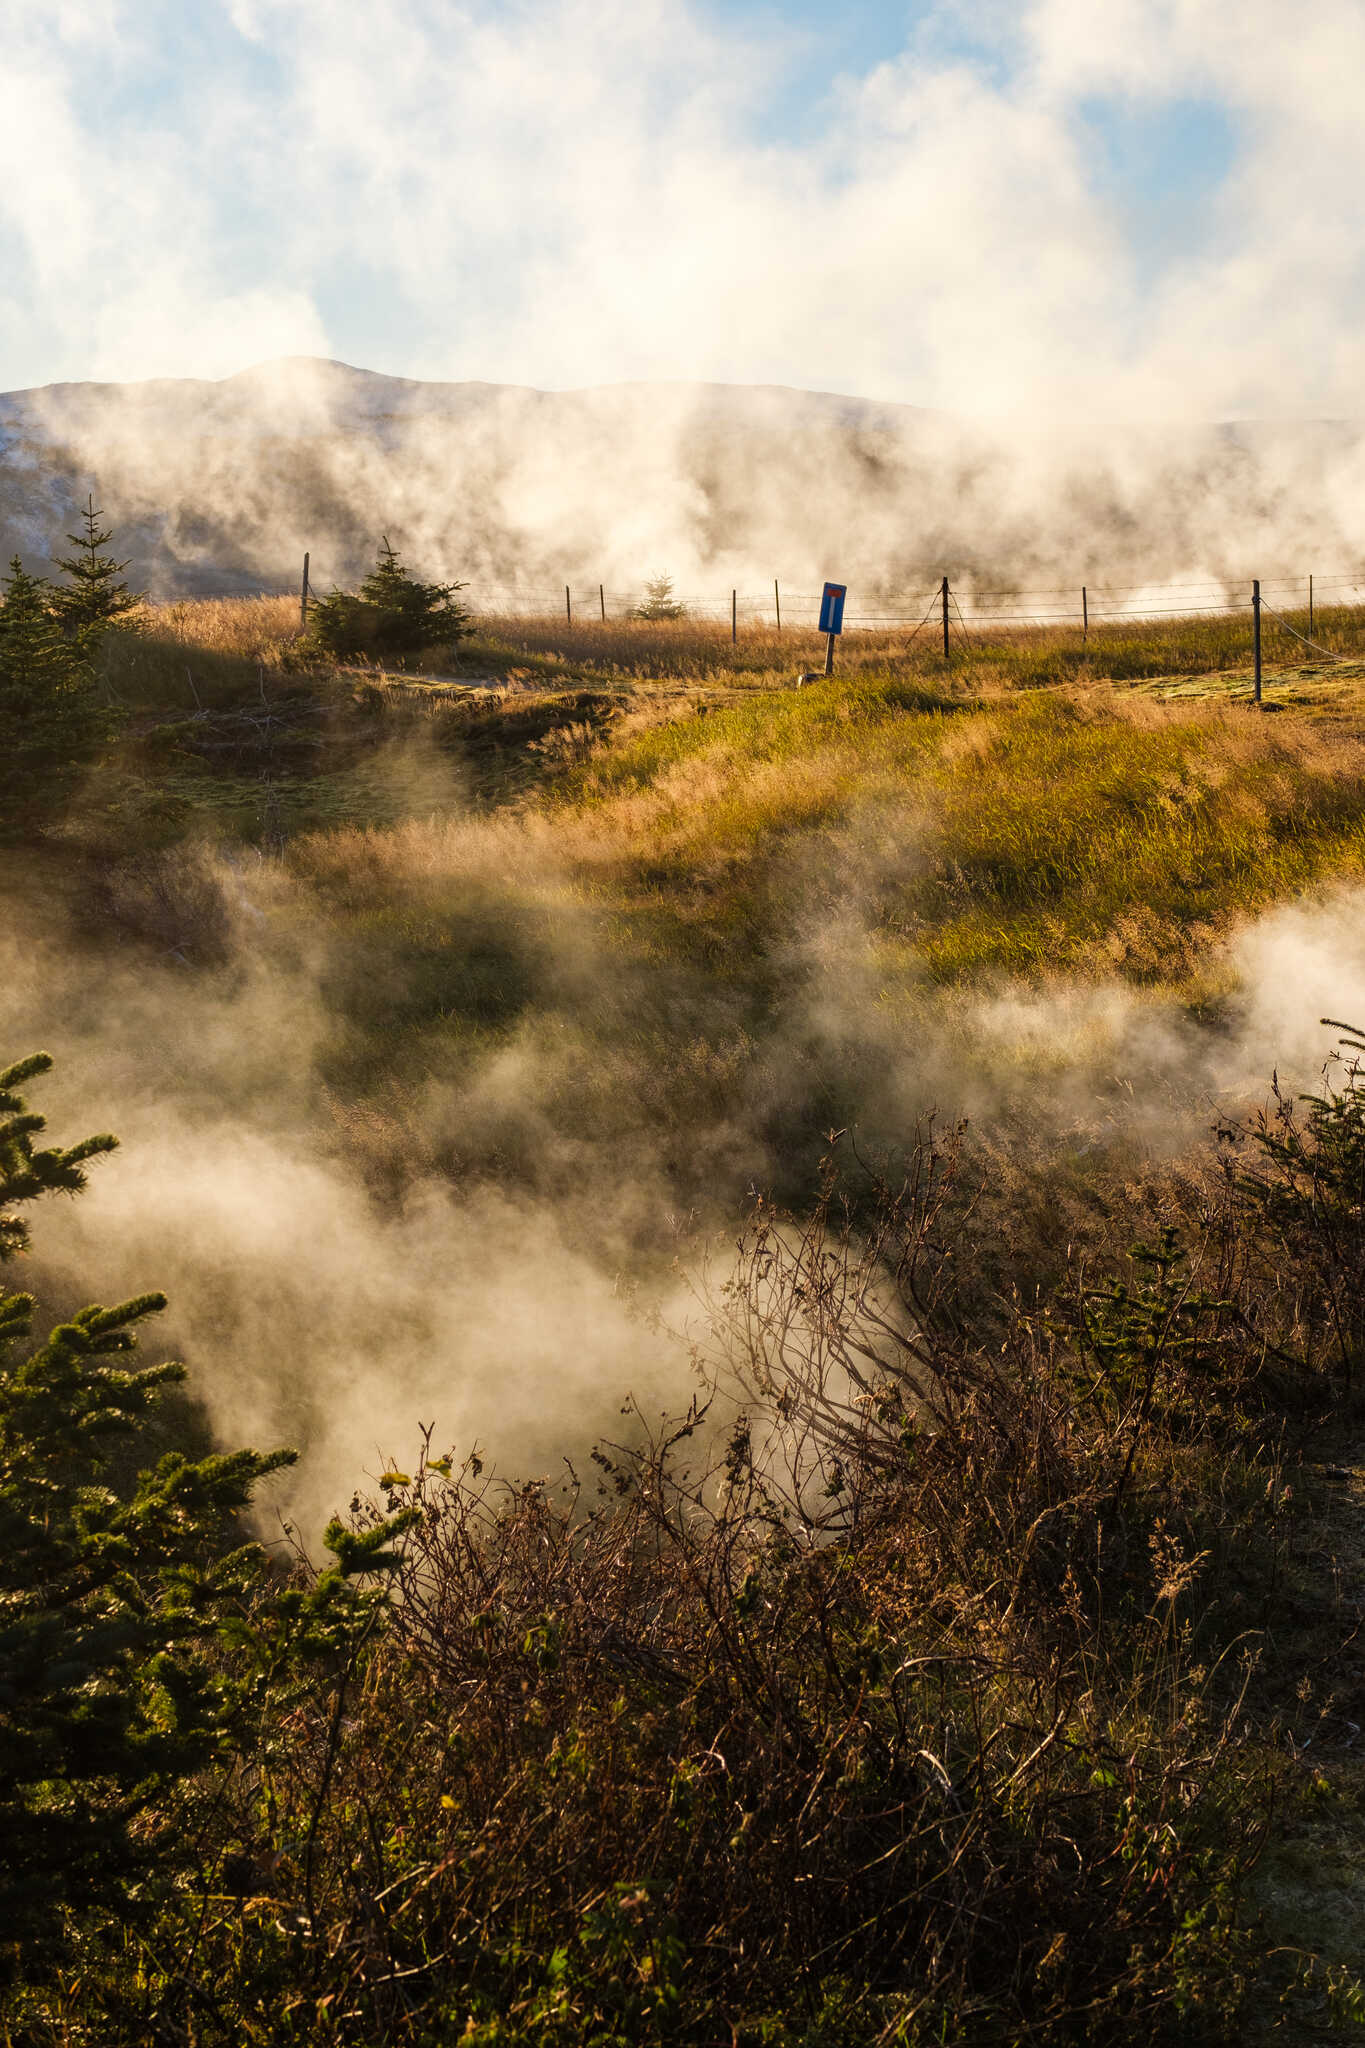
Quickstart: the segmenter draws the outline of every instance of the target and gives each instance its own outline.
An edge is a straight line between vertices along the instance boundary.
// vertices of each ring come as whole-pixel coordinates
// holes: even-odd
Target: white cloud
[[[1355,206],[1365,155],[1353,94],[1365,63],[1365,20],[1352,0],[1327,0],[1303,20],[1264,0],[1052,0],[970,17],[976,42],[993,37],[1001,63],[970,63],[953,37],[922,24],[902,57],[848,79],[811,124],[775,143],[762,125],[773,65],[753,24],[703,14],[684,0],[538,0],[453,7],[430,0],[204,0],[186,17],[111,0],[30,18],[14,41],[0,88],[0,226],[30,287],[0,320],[0,383],[76,374],[214,373],[279,352],[331,352],[418,374],[560,384],[643,376],[709,376],[836,386],[962,409],[1109,413],[1353,408],[1365,360],[1365,276]],[[1213,214],[1214,230],[1141,292],[1131,249],[1095,169],[1078,112],[1099,98],[1148,107],[1203,97],[1227,111],[1244,145]],[[156,93],[134,90],[139,68],[164,81]]]

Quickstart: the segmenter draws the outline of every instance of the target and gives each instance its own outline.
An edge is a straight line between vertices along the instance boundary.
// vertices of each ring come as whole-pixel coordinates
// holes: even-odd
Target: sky
[[[1365,178],[1365,6],[1346,0],[1008,0],[829,7],[802,0],[156,0],[0,0],[0,390],[83,378],[222,377],[278,355],[323,355],[393,374],[567,388],[639,378],[793,384],[995,417],[1152,419],[1357,413],[1365,367],[1365,246],[1357,200]]]

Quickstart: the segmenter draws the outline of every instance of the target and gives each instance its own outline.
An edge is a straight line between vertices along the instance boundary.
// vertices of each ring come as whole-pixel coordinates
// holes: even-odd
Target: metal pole
[[[832,676],[834,671],[834,652],[836,635],[831,631],[827,637],[827,646],[824,672],[826,676]]]
[[[776,629],[780,634],[781,628],[780,596],[778,580],[774,578],[774,585],[776,620]]]
[[[571,627],[572,621],[571,598],[569,586],[565,586],[566,618],[567,622]]]
[[[1082,589],[1083,627],[1083,646],[1088,640],[1088,598],[1087,589],[1083,585]]]
[[[1253,639],[1254,661],[1254,702],[1259,705],[1262,700],[1261,606],[1261,591],[1260,582],[1257,578],[1253,583]]]
[[[301,588],[301,601],[300,618],[301,630],[307,631],[307,614],[309,598],[309,568],[310,556],[306,550],[303,559],[303,568]]]
[[[737,644],[737,591],[732,588],[732,644]]]
[[[604,590],[603,586],[599,583],[599,597],[602,622],[605,623],[606,619]]]
[[[943,654],[945,662],[950,662],[949,615],[949,580],[946,574],[942,580],[941,592],[942,608],[942,626]]]
[[[1308,608],[1309,638],[1313,638],[1314,626],[1314,579],[1311,572],[1308,579],[1309,587],[1309,601]]]

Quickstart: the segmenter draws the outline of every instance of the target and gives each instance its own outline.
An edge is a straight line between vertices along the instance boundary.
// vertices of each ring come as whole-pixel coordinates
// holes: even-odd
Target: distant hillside
[[[158,595],[291,587],[307,547],[317,587],[355,578],[384,530],[421,575],[467,579],[473,597],[514,586],[548,601],[564,581],[632,590],[658,572],[686,591],[765,590],[776,575],[795,591],[838,573],[865,592],[918,589],[947,570],[959,584],[1010,588],[1354,569],[1365,528],[1365,446],[1356,422],[1156,428],[1001,428],[873,401],[770,387],[632,384],[569,392],[398,379],[315,359],[282,359],[223,380],[61,385],[0,396],[0,546],[38,568],[54,553],[91,488],[113,523],[135,578]]]

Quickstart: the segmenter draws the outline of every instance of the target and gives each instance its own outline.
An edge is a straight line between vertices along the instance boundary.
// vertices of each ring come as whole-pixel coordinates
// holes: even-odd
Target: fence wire
[[[1277,621],[1281,627],[1304,645],[1315,650],[1334,662],[1339,662],[1343,657],[1314,640],[1301,633],[1267,603],[1262,594],[1261,609]]]
[[[1231,580],[1118,582],[1068,587],[977,587],[964,577],[960,590],[949,578],[950,617],[964,633],[1004,628],[1114,627],[1156,619],[1217,619],[1251,611],[1250,577],[1239,580],[1249,595],[1230,595],[1240,586]],[[475,584],[464,595],[472,610],[490,617],[562,619],[575,625],[614,624],[652,616],[665,618],[652,591],[599,586],[495,587]],[[816,629],[822,593],[781,587],[779,579],[760,593],[734,588],[721,596],[697,591],[670,592],[667,601],[679,620],[788,631]],[[942,598],[941,583],[927,594],[876,592],[865,606],[845,608],[845,632],[907,630],[914,638],[925,628]],[[1313,577],[1313,592],[1330,603],[1365,593],[1365,577],[1342,571]],[[1298,596],[1305,611],[1309,602],[1309,578],[1303,575],[1261,579],[1263,592],[1274,590],[1283,605]],[[1276,607],[1275,618],[1299,636]]]
[[[662,601],[657,586],[628,589],[604,584],[485,584],[475,578],[459,587],[461,600],[476,618],[556,622],[580,627],[609,626],[652,617],[750,631],[815,632],[823,593],[784,587],[777,578],[762,591],[670,591]],[[959,586],[949,577],[950,632],[963,636],[1015,628],[1082,632],[1159,620],[1216,620],[1251,614],[1251,578],[1101,583],[1048,588],[975,585],[964,575]],[[1312,608],[1349,609],[1365,602],[1365,573],[1336,570],[1323,574],[1261,578],[1264,613],[1298,642],[1332,660],[1342,658],[1290,622],[1286,609],[1312,616]],[[887,633],[905,629],[912,643],[942,609],[945,590],[940,580],[929,593],[874,588],[864,606],[846,606],[843,629],[848,632]],[[298,585],[220,593],[222,598],[299,598]],[[1265,594],[1272,590],[1279,602],[1272,607]]]

